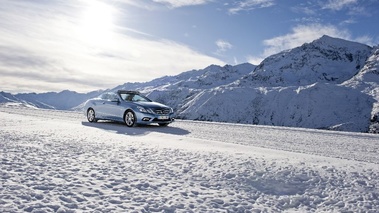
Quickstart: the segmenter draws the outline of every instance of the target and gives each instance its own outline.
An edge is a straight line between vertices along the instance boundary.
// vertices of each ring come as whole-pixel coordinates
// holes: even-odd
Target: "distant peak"
[[[321,40],[325,40],[336,39],[336,38],[326,35],[324,35],[319,39]]]
[[[321,47],[325,47],[344,48],[350,48],[359,49],[364,47],[371,48],[370,46],[358,42],[347,40],[341,38],[337,38],[326,35],[324,35],[318,39],[313,41],[311,44]]]
[[[212,64],[203,69],[213,69],[215,68],[218,69],[222,67],[220,65]]]
[[[313,42],[329,43],[344,42],[352,42],[350,41],[349,41],[339,38],[332,37],[327,35],[323,35],[323,36]]]

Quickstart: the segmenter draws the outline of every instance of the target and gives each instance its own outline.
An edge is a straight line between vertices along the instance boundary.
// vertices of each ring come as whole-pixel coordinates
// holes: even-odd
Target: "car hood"
[[[138,102],[136,103],[135,101],[136,105],[148,108],[169,108],[169,107],[163,104],[156,102]]]

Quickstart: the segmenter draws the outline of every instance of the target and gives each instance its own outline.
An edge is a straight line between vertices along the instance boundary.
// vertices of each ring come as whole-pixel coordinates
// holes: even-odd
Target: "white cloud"
[[[235,57],[233,57],[233,64],[235,65],[240,64],[237,58]]]
[[[259,56],[248,56],[247,59],[250,63],[258,64],[265,58],[271,55],[278,53],[282,51],[300,46],[305,43],[308,43],[319,38],[324,35],[328,35],[332,37],[347,39],[351,39],[348,31],[339,29],[337,27],[330,25],[313,24],[309,25],[299,25],[293,28],[291,33],[281,36],[276,37],[269,39],[264,40],[263,43],[265,45],[265,49],[263,53]]]
[[[358,22],[354,19],[350,18],[350,19],[345,20],[340,23],[340,25],[348,25],[357,23]]]
[[[371,3],[368,3],[368,5],[359,3],[358,0],[329,0],[327,4],[323,5],[322,4],[322,9],[327,9],[335,11],[338,11],[346,9],[347,10],[347,14],[351,16],[365,16],[367,17],[372,16],[371,12],[368,11],[370,10],[369,7],[371,6],[367,6]],[[371,1],[372,3],[375,1]]]
[[[277,53],[281,51],[299,46],[305,43],[310,42],[321,37],[323,35],[327,35],[340,38],[348,39],[351,37],[347,31],[339,29],[331,25],[312,24],[310,25],[299,25],[293,28],[291,33],[286,35],[264,40],[264,44],[267,48],[265,49],[264,54],[266,56]]]
[[[249,55],[249,56],[246,57],[247,62],[252,64],[254,65],[258,65],[265,59],[262,57],[257,57]]]
[[[257,8],[261,8],[270,7],[274,5],[275,5],[274,0],[246,0],[236,3],[238,4],[234,7],[229,9],[229,13],[232,14],[236,14],[241,11],[245,11],[252,10]]]
[[[168,5],[172,8],[177,8],[186,6],[190,6],[206,4],[207,3],[211,1],[209,0],[153,0],[154,2],[161,3]]]
[[[297,13],[300,13],[308,15],[316,15],[317,13],[317,11],[315,9],[311,8],[308,6],[295,6],[291,8],[291,10]]]
[[[329,0],[323,7],[323,9],[340,10],[344,8],[353,4],[356,4],[358,0]]]
[[[354,39],[354,41],[365,44],[372,46],[377,45],[377,43],[375,42],[373,37],[371,36],[370,36],[364,35],[366,36],[361,36]]]
[[[220,39],[216,41],[216,44],[218,48],[218,51],[216,52],[224,52],[232,48],[233,46],[232,44],[224,40]]]
[[[211,64],[225,64],[218,59],[201,54],[184,45],[167,40],[159,39],[135,30],[112,25],[112,23],[102,23],[98,25],[94,23],[81,22],[81,18],[92,1],[64,1],[59,4],[39,4],[35,2],[23,1],[10,1],[6,4],[0,4],[0,57],[0,84],[2,88],[12,92],[22,91],[27,92],[59,91],[65,89],[75,90],[81,92],[104,88],[110,88],[128,82],[135,82],[146,81],[166,75],[174,75],[184,71],[203,68]],[[89,24],[87,32],[83,24]],[[114,12],[117,17],[117,11]]]

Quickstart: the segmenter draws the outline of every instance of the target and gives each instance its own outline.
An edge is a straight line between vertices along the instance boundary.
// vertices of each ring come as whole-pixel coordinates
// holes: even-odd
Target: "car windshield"
[[[122,99],[126,100],[124,101],[140,102],[151,102],[151,100],[146,97],[139,94],[129,93],[121,93],[120,95]]]

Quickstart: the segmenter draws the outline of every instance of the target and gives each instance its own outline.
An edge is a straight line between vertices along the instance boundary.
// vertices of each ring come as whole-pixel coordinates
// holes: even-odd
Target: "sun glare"
[[[83,10],[80,20],[79,29],[79,35],[84,41],[89,42],[94,45],[104,45],[108,43],[112,40],[112,36],[114,25],[114,17],[115,9],[111,6],[100,1],[92,0],[86,2],[86,6]]]

